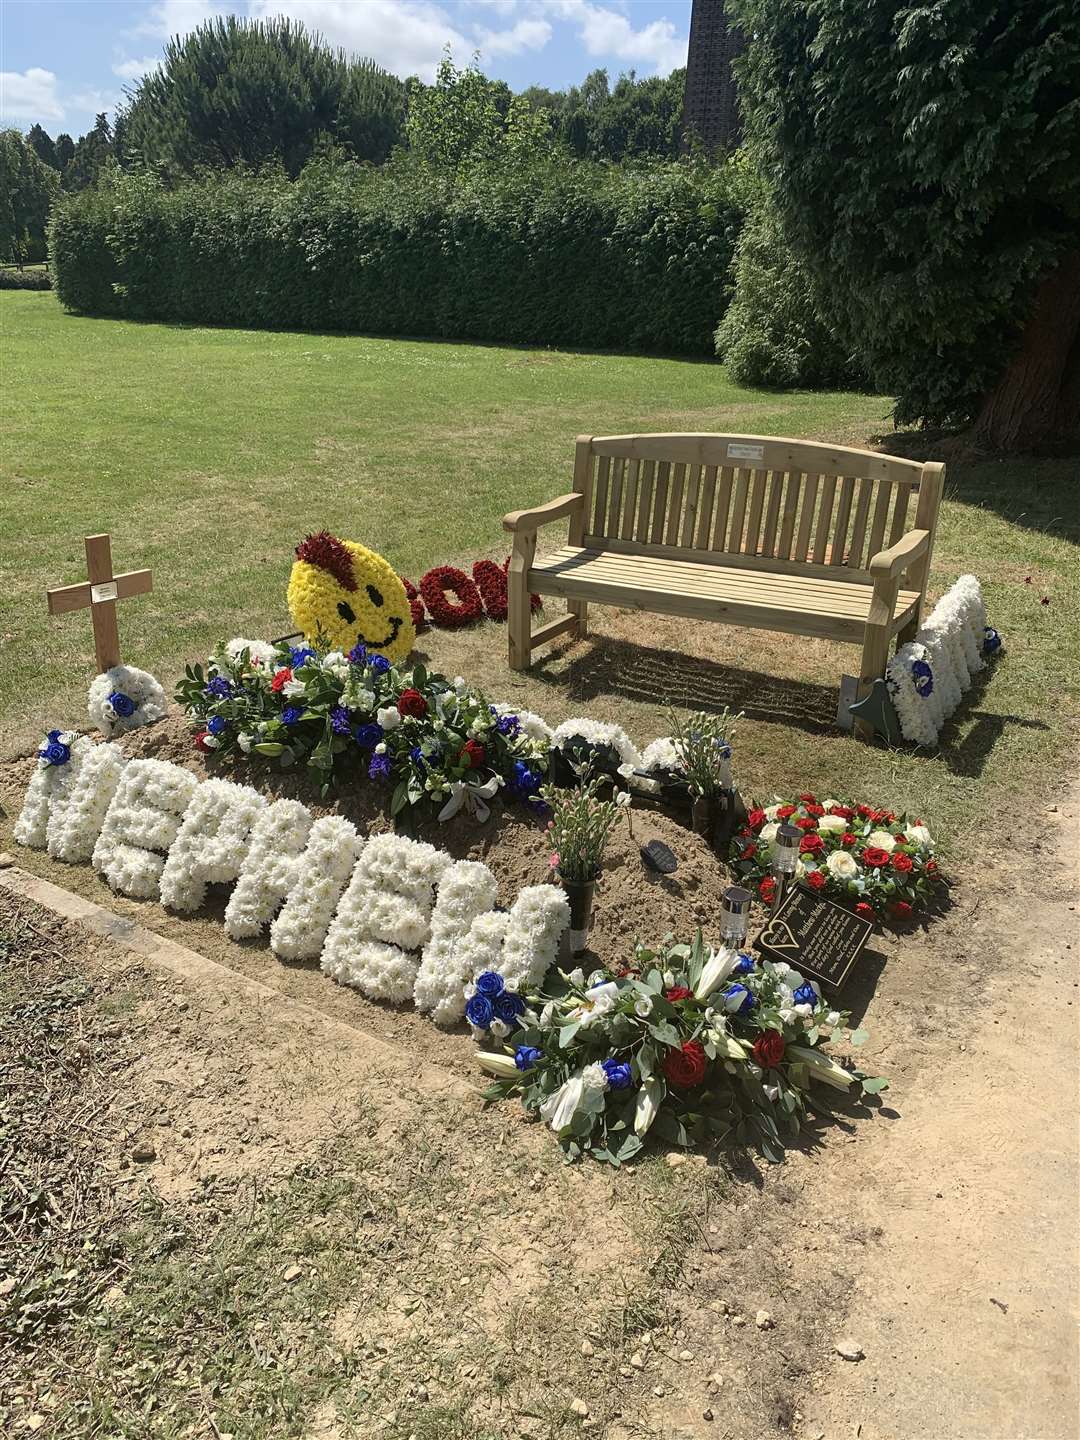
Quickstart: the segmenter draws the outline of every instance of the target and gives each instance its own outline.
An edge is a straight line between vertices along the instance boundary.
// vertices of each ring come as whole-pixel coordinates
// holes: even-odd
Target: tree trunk
[[[1012,452],[1033,448],[1053,437],[1076,429],[1080,423],[1077,404],[1080,399],[1080,251],[1066,255],[1057,268],[1043,279],[1036,293],[1035,302],[1018,347],[997,383],[986,397],[975,427],[975,441],[995,451]]]

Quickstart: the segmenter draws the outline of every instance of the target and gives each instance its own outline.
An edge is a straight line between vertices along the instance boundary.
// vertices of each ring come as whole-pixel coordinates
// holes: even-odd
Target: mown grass
[[[568,488],[574,434],[673,429],[763,432],[862,443],[886,431],[889,403],[884,397],[833,393],[775,394],[738,388],[720,366],[692,361],[331,335],[218,330],[93,320],[65,315],[52,295],[0,295],[6,404],[0,452],[4,563],[0,643],[11,682],[0,693],[0,719],[9,751],[28,748],[44,725],[80,722],[93,654],[88,616],[47,617],[44,588],[83,577],[82,535],[109,529],[117,568],[152,567],[155,593],[120,606],[124,654],[167,683],[221,636],[279,634],[288,627],[284,596],[293,545],[322,526],[380,549],[413,579],[435,563],[506,553],[500,515]],[[935,593],[971,569],[982,578],[993,621],[1006,636],[1007,658],[969,695],[935,756],[861,746],[833,729],[839,673],[857,668],[858,652],[820,642],[597,611],[594,640],[544,657],[525,680],[507,671],[504,628],[487,625],[457,636],[435,631],[422,642],[432,661],[558,720],[582,710],[619,719],[641,743],[661,732],[667,703],[741,708],[740,779],[753,794],[809,785],[838,792],[871,791],[889,804],[922,810],[947,837],[968,834],[1056,776],[1073,741],[1080,702],[1080,597],[1076,584],[1080,467],[1073,458],[984,462],[952,458],[932,581]],[[921,453],[938,457],[941,443],[927,439]],[[921,442],[903,436],[904,453],[918,453]]]

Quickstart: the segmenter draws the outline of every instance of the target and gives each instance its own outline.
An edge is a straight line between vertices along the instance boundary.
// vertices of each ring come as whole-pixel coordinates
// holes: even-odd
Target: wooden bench
[[[920,625],[944,479],[944,467],[862,450],[774,437],[713,434],[645,434],[577,438],[573,491],[538,508],[506,514],[503,524],[514,540],[509,572],[509,665],[518,671],[529,666],[534,648],[563,635],[586,636],[589,602],[862,644],[859,695],[883,674],[892,644],[912,638]],[[531,630],[530,591],[567,600],[569,613]],[[535,555],[539,527],[568,517],[568,544],[540,558]]]

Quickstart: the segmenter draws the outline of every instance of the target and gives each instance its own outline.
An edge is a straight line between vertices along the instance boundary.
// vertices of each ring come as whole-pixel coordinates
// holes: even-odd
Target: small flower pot
[[[569,902],[571,915],[569,931],[569,944],[572,954],[577,955],[587,948],[592,908],[597,879],[587,881],[567,880],[559,876],[559,884],[566,894]]]
[[[737,790],[733,788],[718,791],[709,796],[693,798],[691,810],[691,829],[704,839],[719,855],[724,855],[731,837],[746,818],[746,809]]]

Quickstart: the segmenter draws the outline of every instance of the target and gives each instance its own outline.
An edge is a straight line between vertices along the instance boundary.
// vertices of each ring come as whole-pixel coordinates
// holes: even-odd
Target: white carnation
[[[642,757],[623,729],[618,725],[595,721],[582,717],[576,717],[563,722],[554,730],[551,743],[555,748],[561,748],[561,741],[579,738],[594,746],[607,745],[615,749],[622,764],[632,765],[635,770],[642,768]]]
[[[92,854],[92,863],[114,890],[141,899],[158,899],[160,878],[167,853],[175,841],[185,812],[200,784],[192,773],[172,764],[152,759],[130,760],[124,768]]]
[[[279,957],[288,960],[314,959],[320,954],[333,915],[356,861],[361,845],[355,826],[340,817],[328,816],[315,821],[310,828],[307,846],[300,861],[297,877],[280,912],[269,928],[271,947]]]
[[[196,911],[204,903],[207,885],[227,883],[237,879],[247,853],[253,828],[267,804],[265,798],[252,788],[213,777],[199,785],[188,808],[160,878],[160,899],[165,906],[185,912]]]
[[[465,1002],[462,985],[476,972],[467,942],[474,921],[492,911],[498,896],[497,880],[487,866],[474,861],[459,861],[450,866],[440,880],[435,907],[431,919],[431,935],[422,955],[414,990],[415,1004],[421,1012],[430,1013],[437,1024],[450,1025],[463,1018]]]
[[[511,907],[502,954],[497,969],[505,978],[515,980],[522,991],[537,987],[557,958],[560,938],[570,922],[570,908],[565,892],[549,884],[524,888]]]
[[[107,737],[131,731],[160,719],[166,711],[167,703],[164,691],[156,679],[146,671],[121,664],[95,677],[88,690],[88,712],[91,724]],[[136,706],[130,717],[119,714],[110,701],[110,696],[118,692],[128,698]]]
[[[278,800],[261,811],[252,830],[249,845],[225,913],[225,927],[232,938],[237,940],[256,936],[269,925],[299,878],[301,857],[306,847],[313,821],[310,812],[299,802],[292,800]]]

